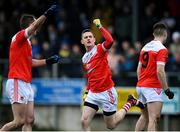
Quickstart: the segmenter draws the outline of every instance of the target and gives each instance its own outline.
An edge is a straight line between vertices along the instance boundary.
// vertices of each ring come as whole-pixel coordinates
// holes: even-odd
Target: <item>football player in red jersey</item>
[[[14,119],[14,120],[4,125],[0,130],[1,131],[6,131],[14,129],[22,126],[22,130],[25,131],[30,131],[32,130],[32,126],[34,119],[34,92],[31,86],[32,76],[32,67],[36,67],[41,66],[48,64],[52,64],[57,63],[60,61],[60,57],[56,55],[49,57],[51,58],[39,60],[35,59],[32,59],[32,54],[31,43],[29,39],[30,37],[31,36],[37,32],[47,18],[54,13],[57,12],[58,6],[54,4],[42,15],[41,15],[36,21],[34,16],[32,15],[23,15],[20,20],[20,25],[21,29],[17,34],[16,33],[12,39],[10,47],[10,62],[8,78],[6,85],[6,89],[8,97],[9,97],[12,108]]]
[[[153,32],[154,40],[151,41],[144,46],[141,51],[140,54],[139,65],[138,63],[137,73],[138,81],[136,89],[139,97],[139,100],[145,104],[146,104],[146,108],[142,110],[142,114],[137,122],[135,130],[137,131],[144,130],[144,129],[147,123],[148,125],[148,130],[151,131],[156,131],[157,129],[157,124],[160,118],[162,106],[163,105],[162,92],[164,90],[169,99],[173,99],[174,95],[174,94],[168,87],[167,80],[166,82],[165,65],[166,64],[168,57],[168,51],[163,44],[164,43],[166,42],[167,37],[168,33],[166,25],[162,23],[156,23],[153,28]]]
[[[103,27],[102,26],[99,19],[95,19],[93,22],[99,29],[105,39],[106,40],[102,43],[97,44],[99,45],[95,45],[95,38],[92,32],[88,29],[84,30],[82,33],[81,39],[81,43],[85,46],[86,52],[82,58],[83,66],[87,74],[88,84],[86,93],[87,95],[85,99],[82,113],[81,122],[83,130],[87,131],[90,130],[90,123],[99,108],[103,109],[104,120],[106,124],[107,128],[111,129],[115,128],[118,123],[122,120],[129,109],[130,107],[135,105],[143,107],[143,105],[132,96],[129,96],[127,103],[124,105],[122,109],[117,112],[116,113],[117,105],[117,93],[114,87],[114,84],[111,78],[112,77],[110,67],[109,69],[107,58],[108,52],[107,54],[108,49],[110,49],[113,43],[113,39],[109,32]]]

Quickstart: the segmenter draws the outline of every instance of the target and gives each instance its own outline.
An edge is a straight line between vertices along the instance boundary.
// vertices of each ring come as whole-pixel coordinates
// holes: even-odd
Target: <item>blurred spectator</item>
[[[130,72],[135,71],[136,65],[135,67],[136,62],[135,61],[135,57],[136,51],[131,47],[129,42],[127,41],[123,41],[122,44],[123,54],[125,58],[123,63],[122,64],[121,68],[123,72],[128,72],[129,71]]]
[[[116,53],[117,41],[114,41],[114,43],[110,50],[109,49],[108,56],[108,63],[113,75],[113,76],[117,76],[119,73],[119,64],[122,60],[123,62],[123,57],[119,54]]]
[[[52,49],[51,50],[50,46],[49,42],[45,41],[44,43],[43,41],[42,48],[42,58],[47,58],[52,55],[52,51],[51,53]]]
[[[172,34],[172,38],[173,42],[170,46],[170,51],[172,55],[171,54],[170,59],[169,61],[170,65],[168,69],[170,71],[176,71],[174,72],[180,71],[180,32],[175,32]]]
[[[83,72],[82,74],[82,68],[81,59],[83,54],[82,53],[79,45],[77,44],[73,44],[72,46],[72,50],[70,55],[71,61],[71,71],[72,73],[70,77],[82,77]]]
[[[54,26],[55,25],[50,24],[49,26],[48,24],[48,32],[49,42],[51,43],[51,47],[55,47],[57,42],[57,31]]]
[[[42,55],[41,57],[41,53],[40,50],[41,52],[40,45],[38,42],[38,41],[36,37],[32,37],[30,40],[32,45],[32,57],[35,59],[41,59]],[[33,77],[40,77],[40,70],[39,69],[41,68],[34,68],[33,67],[32,72]]]
[[[68,59],[70,57],[70,53],[71,53],[69,45],[65,44],[62,44],[60,47],[59,51],[59,55],[64,58]]]
[[[43,41],[42,48],[42,58],[47,58],[51,56],[53,54],[52,49],[51,47],[50,49],[50,45],[49,42],[45,41],[44,43]],[[51,73],[52,75],[51,70],[52,66],[49,65],[49,66],[44,67],[40,69],[39,69],[41,73],[41,77],[46,77],[44,78],[51,77]]]
[[[137,54],[139,54],[142,48],[142,44],[138,41],[137,40],[134,44],[135,49]]]
[[[72,60],[75,61],[81,61],[82,55],[82,53],[79,45],[77,44],[73,44],[72,47],[72,51],[70,55]]]
[[[41,57],[41,53],[40,52],[41,48],[40,50],[40,43],[39,45],[38,41],[36,37],[32,37],[31,40],[32,48],[32,52],[33,58],[38,59],[42,58]]]

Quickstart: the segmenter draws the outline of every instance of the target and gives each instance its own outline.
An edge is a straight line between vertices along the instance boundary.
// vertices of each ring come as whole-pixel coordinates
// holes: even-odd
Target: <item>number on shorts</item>
[[[144,52],[142,56],[142,67],[145,68],[147,67],[149,59],[149,55],[148,52]]]

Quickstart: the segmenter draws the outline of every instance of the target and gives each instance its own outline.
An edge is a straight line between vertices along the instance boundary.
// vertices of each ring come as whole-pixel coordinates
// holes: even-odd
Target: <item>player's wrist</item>
[[[164,91],[166,95],[167,95],[169,99],[173,99],[174,95],[174,94],[169,88]]]
[[[59,63],[60,61],[60,57],[58,55],[54,55],[50,57],[45,60],[47,65],[50,65],[55,63]]]
[[[51,5],[49,9],[48,9],[42,14],[47,17],[48,17],[59,10],[59,6],[56,4],[52,4],[54,5]]]
[[[48,18],[50,15],[48,12],[44,12],[43,15]]]
[[[100,29],[101,27],[102,29],[102,23],[101,25],[100,19],[94,19],[93,22],[96,26],[96,27]]]
[[[101,29],[102,27],[102,25],[100,24],[95,26],[97,26],[97,28]]]
[[[170,91],[170,89],[168,88],[164,90],[165,93],[169,93]]]

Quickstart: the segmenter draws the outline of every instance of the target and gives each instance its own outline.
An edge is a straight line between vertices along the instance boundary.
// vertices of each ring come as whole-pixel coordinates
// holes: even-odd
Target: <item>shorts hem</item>
[[[116,113],[116,111],[113,111],[109,112],[103,111],[103,115],[108,116],[110,116]]]
[[[98,109],[98,106],[92,103],[85,101],[84,104],[84,106],[87,106],[94,109],[94,110],[98,111],[99,107]]]
[[[146,101],[146,105],[147,103],[158,102],[162,102],[163,104],[163,100],[148,100],[150,101]]]
[[[27,102],[24,102],[14,101],[9,103],[13,104],[15,103],[22,104],[27,104]]]

